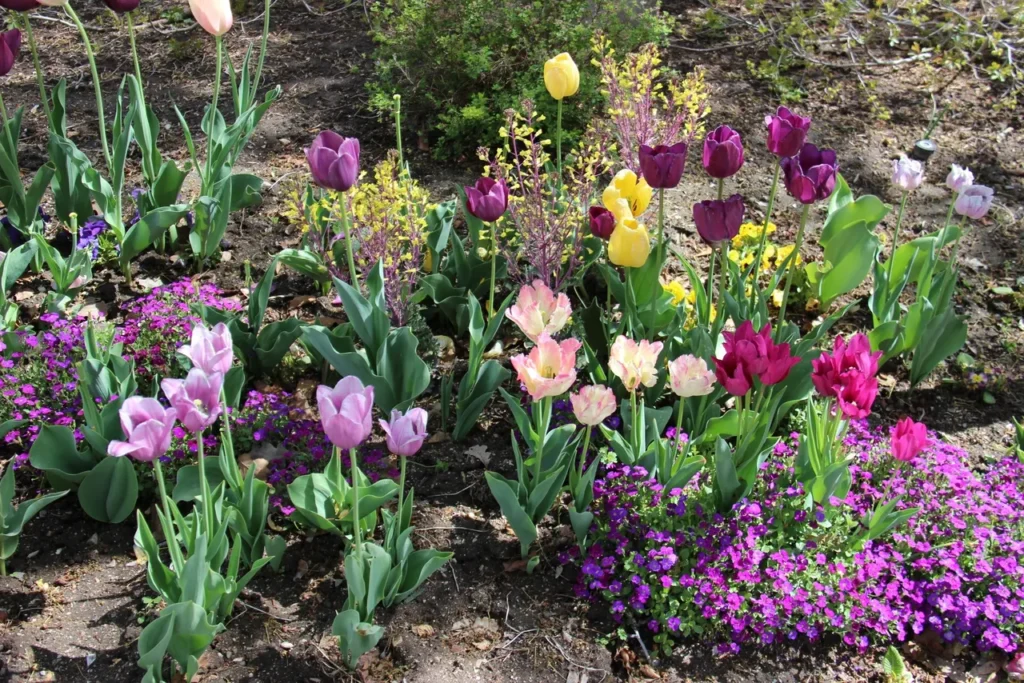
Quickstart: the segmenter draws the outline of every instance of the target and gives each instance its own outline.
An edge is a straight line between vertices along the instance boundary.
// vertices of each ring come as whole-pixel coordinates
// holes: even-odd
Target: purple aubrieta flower
[[[784,159],[781,162],[786,188],[793,197],[803,204],[809,204],[826,199],[831,195],[835,185],[838,166],[836,153],[829,149],[820,149],[810,143],[805,143],[798,156]]]

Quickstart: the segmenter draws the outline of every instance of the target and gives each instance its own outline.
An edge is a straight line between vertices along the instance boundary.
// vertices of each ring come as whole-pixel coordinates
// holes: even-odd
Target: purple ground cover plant
[[[965,451],[937,440],[912,462],[900,467],[889,454],[887,430],[871,429],[863,422],[854,422],[845,441],[855,457],[850,469],[854,487],[828,521],[821,509],[808,508],[807,497],[793,475],[795,439],[781,442],[763,468],[754,491],[727,518],[715,513],[705,478],[698,478],[683,490],[666,491],[641,468],[611,465],[595,485],[596,541],[583,558],[575,589],[578,596],[609,604],[622,640],[636,627],[665,652],[681,637],[695,637],[716,643],[722,652],[737,652],[744,646],[799,639],[816,640],[829,633],[862,650],[873,641],[903,640],[930,629],[947,642],[1012,653],[1018,650],[1024,630],[1021,601],[1024,596],[1024,567],[1017,561],[1024,547],[1024,512],[1019,503],[1024,485],[1024,464],[1007,457],[981,472],[971,470]],[[921,507],[918,514],[889,534],[863,544],[853,540],[861,516],[897,495],[902,497],[901,507]]]

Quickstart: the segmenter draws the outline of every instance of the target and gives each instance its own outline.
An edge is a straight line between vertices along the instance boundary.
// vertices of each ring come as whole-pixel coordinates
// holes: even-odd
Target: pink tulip
[[[714,358],[716,377],[729,394],[736,396],[743,396],[752,388],[753,376],[736,353],[726,353],[722,359]]]
[[[961,191],[954,203],[955,211],[962,216],[978,220],[985,216],[992,205],[994,192],[992,188],[982,185],[971,185]]]
[[[192,368],[185,379],[164,379],[161,383],[161,388],[175,411],[178,419],[189,432],[200,433],[213,424],[221,412],[220,396],[223,385],[223,374],[219,373],[208,374],[199,368]]]
[[[231,29],[233,22],[230,0],[189,0],[189,5],[194,18],[205,31],[215,36],[222,36]]]
[[[714,360],[716,367],[715,373],[719,381],[730,394],[737,396],[744,395],[753,385],[753,380],[756,376],[763,385],[772,385],[783,381],[801,358],[792,355],[789,343],[776,344],[771,338],[771,324],[767,324],[759,331],[755,333],[751,321],[747,320],[734,332],[724,332],[724,356]]]
[[[208,374],[219,373],[225,374],[231,369],[233,361],[233,344],[231,334],[227,327],[224,323],[219,323],[211,330],[201,324],[196,324],[193,328],[191,334],[191,344],[180,347],[178,352],[190,360],[193,366],[201,369]]]
[[[325,432],[332,443],[339,448],[347,450],[357,447],[368,437],[372,430],[372,412],[374,397],[374,386],[364,386],[356,376],[348,376],[341,379],[333,388],[323,385],[318,386],[316,396],[321,416],[321,421]]]
[[[170,445],[175,418],[175,410],[171,408],[164,408],[156,399],[134,396],[125,400],[119,412],[122,429],[128,441],[110,441],[108,445],[108,454],[117,457],[129,456],[141,462],[150,462],[166,453]]]
[[[893,161],[893,172],[891,178],[891,182],[900,188],[905,191],[911,191],[916,189],[924,182],[924,169],[922,164],[918,161],[910,159],[905,155],[901,155],[899,159]]]
[[[849,343],[840,336],[835,339],[832,353],[824,353],[812,362],[812,381],[819,394],[826,397],[837,398],[840,409],[847,418],[858,419],[867,417],[877,394],[877,381],[875,377],[881,352],[872,352],[869,339],[862,332],[850,337]]]
[[[657,383],[657,359],[663,347],[663,342],[656,342],[652,343],[647,340],[642,340],[638,343],[624,336],[620,335],[614,342],[610,351],[609,364],[610,371],[622,380],[627,391],[634,392],[640,385],[650,387]]]
[[[956,164],[952,164],[951,169],[946,179],[946,186],[954,192],[959,193],[974,183],[974,176],[970,169]]]
[[[932,444],[927,433],[927,428],[924,424],[915,422],[910,417],[905,417],[896,424],[891,437],[891,452],[894,458],[901,462],[910,462],[926,448]]]
[[[878,391],[878,380],[874,377],[855,372],[848,372],[837,394],[837,401],[840,410],[847,419],[864,419],[870,415],[872,406]]]
[[[576,378],[576,353],[582,344],[576,339],[572,338],[557,342],[544,332],[538,339],[536,345],[527,356],[522,354],[512,357],[511,362],[518,374],[519,381],[523,384],[534,401],[563,394],[572,386]]]
[[[564,328],[571,314],[571,307],[568,297],[563,293],[556,295],[543,281],[536,279],[532,285],[525,285],[521,288],[514,304],[506,310],[505,315],[516,324],[531,341],[538,343],[539,338],[545,335],[555,335]]]
[[[394,454],[407,457],[415,455],[420,449],[427,435],[426,430],[428,415],[426,411],[420,408],[412,408],[404,414],[397,410],[392,410],[390,422],[382,419],[378,421],[386,436],[386,441],[389,451]]]
[[[707,395],[713,391],[716,376],[709,370],[705,361],[690,354],[684,354],[669,363],[670,389],[678,396],[682,398]]]
[[[578,393],[570,394],[570,400],[575,417],[583,425],[592,427],[600,424],[615,412],[617,403],[614,393],[611,389],[603,385],[589,385],[581,388]]]

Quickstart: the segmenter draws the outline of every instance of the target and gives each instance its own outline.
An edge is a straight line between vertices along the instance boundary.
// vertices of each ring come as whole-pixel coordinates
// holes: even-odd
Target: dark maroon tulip
[[[744,152],[740,134],[729,127],[724,125],[718,127],[707,136],[704,143],[702,163],[707,173],[713,178],[722,179],[732,176],[741,168],[744,162]]]
[[[8,74],[15,62],[19,52],[21,41],[21,32],[17,29],[13,29],[0,34],[0,77]]]
[[[797,115],[784,106],[780,106],[775,116],[769,115],[765,117],[765,123],[767,127],[767,146],[770,152],[782,158],[795,156],[799,153],[804,143],[811,124],[811,118]]]
[[[41,6],[36,0],[0,0],[0,7],[2,7],[9,10],[23,12],[31,10]]]
[[[103,0],[104,4],[113,11],[117,13],[126,13],[134,10],[140,5],[140,0]]]
[[[465,186],[466,200],[466,207],[469,213],[484,222],[493,222],[497,220],[504,214],[508,204],[509,192],[507,187],[503,181],[497,181],[489,177],[482,177],[476,181],[475,186]]]
[[[589,210],[590,224],[591,233],[601,239],[608,240],[611,236],[615,228],[615,218],[611,211],[601,206],[591,206]]]
[[[357,138],[345,138],[332,131],[322,131],[315,139],[310,148],[305,151],[314,181],[321,187],[338,191],[346,191],[354,185],[359,176],[359,166],[360,144]]]
[[[639,161],[642,175],[650,187],[656,189],[673,188],[677,186],[684,171],[687,152],[687,144],[683,141],[670,146],[660,145],[653,147],[641,145],[639,149]]]
[[[838,167],[836,153],[829,149],[819,149],[811,143],[805,143],[797,156],[782,159],[781,163],[786,187],[790,194],[803,204],[809,204],[828,198],[834,189]]]
[[[693,218],[702,239],[711,244],[730,240],[737,235],[743,220],[745,209],[742,197],[737,193],[725,200],[707,200],[693,204]]]

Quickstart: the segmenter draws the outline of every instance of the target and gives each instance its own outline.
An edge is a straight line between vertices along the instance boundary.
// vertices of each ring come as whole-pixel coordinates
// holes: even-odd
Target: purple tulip
[[[104,3],[108,8],[117,13],[125,13],[133,11],[139,6],[141,0],[103,0]]]
[[[213,424],[221,412],[220,396],[224,377],[221,373],[208,374],[199,368],[192,368],[184,380],[167,378],[161,381],[161,388],[175,411],[178,419],[189,432],[200,433]]]
[[[170,446],[176,411],[172,408],[164,408],[156,399],[134,396],[125,400],[119,412],[122,429],[128,441],[110,441],[108,445],[108,454],[117,457],[129,456],[141,462],[150,462],[166,453]]]
[[[224,323],[218,323],[211,331],[202,324],[197,324],[193,327],[191,335],[191,344],[180,347],[177,352],[190,360],[193,366],[199,368],[208,374],[219,373],[225,374],[231,369],[233,362],[233,344],[230,332]]]
[[[784,106],[780,106],[775,116],[769,115],[765,117],[765,123],[767,127],[767,146],[770,152],[781,158],[796,156],[803,146],[811,124],[811,118],[797,115]]]
[[[355,138],[345,138],[332,131],[322,131],[305,152],[313,179],[319,186],[336,191],[346,191],[354,185],[358,178],[359,170],[360,142]]]
[[[12,68],[17,58],[19,52],[21,41],[21,32],[17,29],[13,29],[0,34],[0,76],[7,75]]]
[[[374,386],[364,386],[356,376],[343,377],[333,388],[325,385],[318,386],[316,396],[324,430],[330,440],[336,447],[347,450],[357,447],[368,437],[372,430],[372,413],[374,397]]]
[[[604,240],[608,240],[611,236],[615,228],[615,217],[613,213],[607,209],[601,206],[591,206],[589,210],[590,225],[591,233],[596,236]]]
[[[683,141],[670,146],[664,145],[658,145],[653,148],[642,144],[639,149],[639,162],[642,174],[648,185],[652,188],[658,189],[673,188],[677,186],[684,171],[687,152],[687,144]],[[740,154],[742,159],[742,148]]]
[[[35,0],[0,0],[0,7],[13,11],[26,12],[41,6],[42,5]]]
[[[742,197],[737,193],[725,200],[707,200],[693,204],[693,218],[702,239],[712,244],[730,240],[737,235],[743,220],[745,209]]]
[[[707,136],[704,143],[702,163],[707,173],[713,178],[722,179],[732,176],[741,168],[744,162],[744,155],[742,141],[739,133],[724,125],[718,127]]]
[[[420,449],[427,435],[426,430],[428,415],[426,411],[420,408],[412,408],[404,414],[396,410],[392,410],[390,421],[379,420],[380,425],[386,435],[386,441],[388,449],[393,454],[407,457],[415,455]]]
[[[509,194],[508,188],[503,180],[497,181],[489,177],[482,177],[476,181],[475,186],[465,186],[466,200],[466,206],[469,213],[480,220],[486,222],[493,222],[499,219],[505,212],[508,204]]]
[[[799,155],[781,160],[786,188],[793,197],[804,204],[810,204],[827,198],[831,195],[835,185],[838,168],[836,153],[829,149],[819,149],[811,143],[805,143],[801,149]]]

